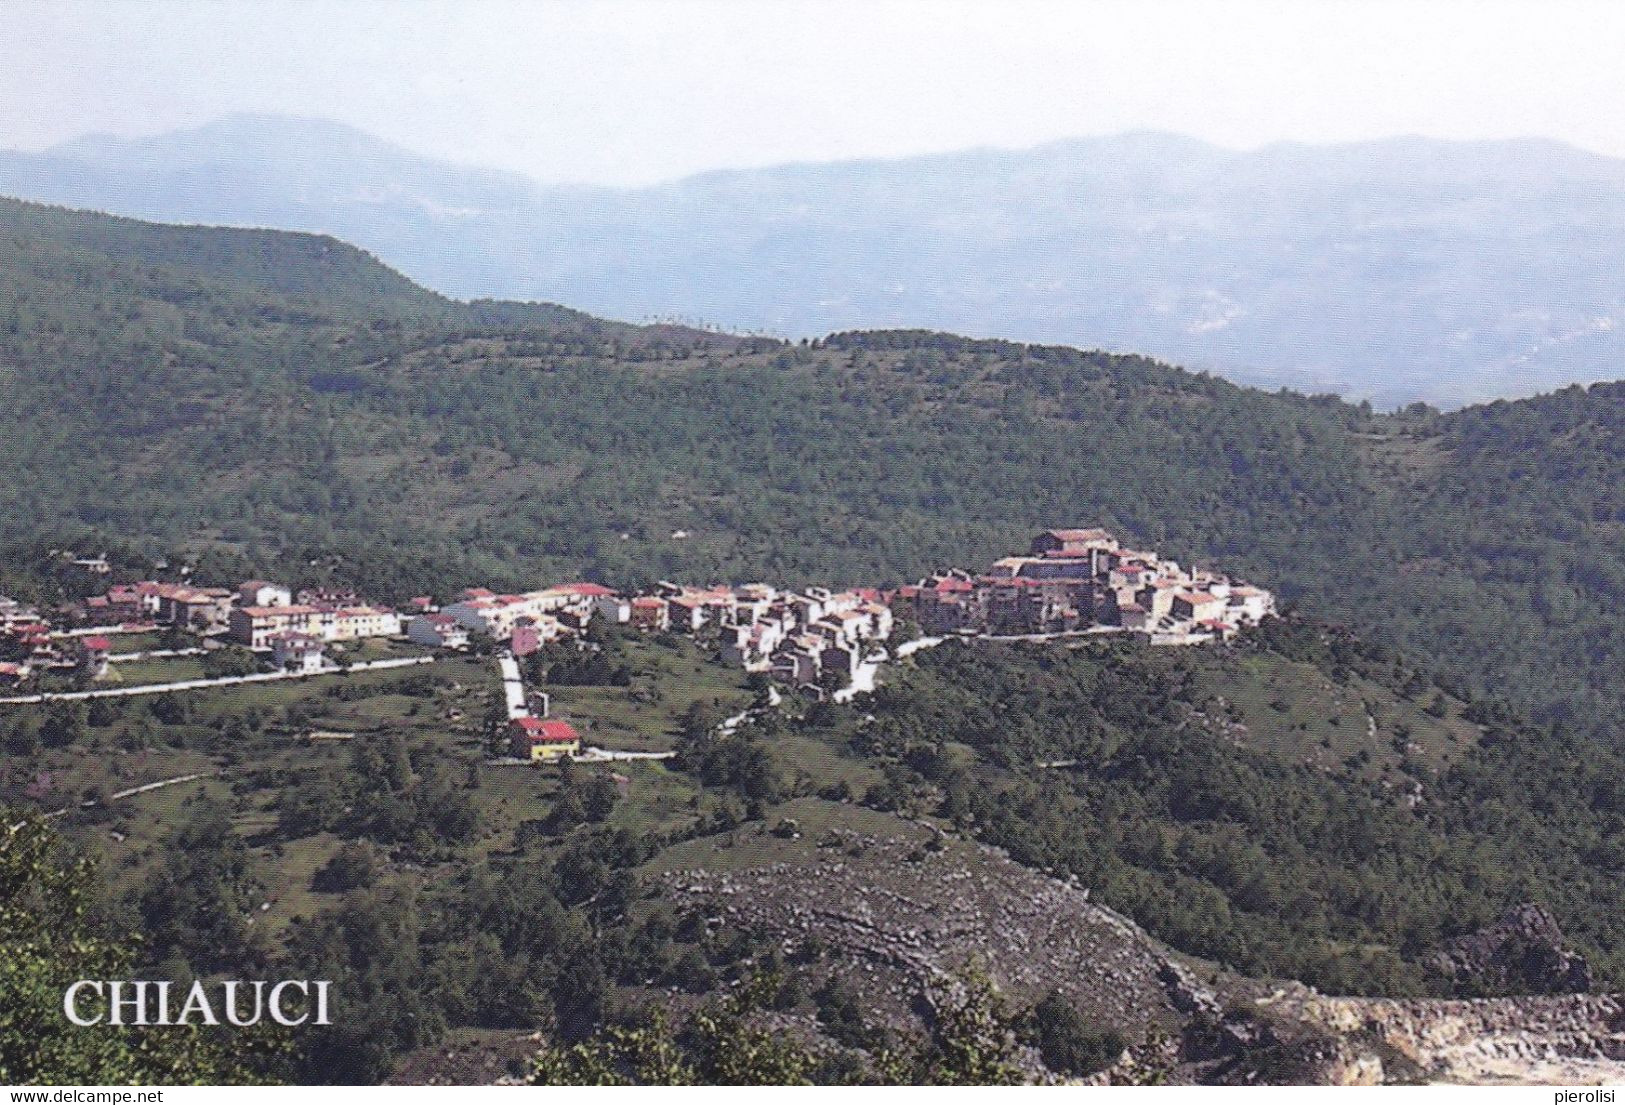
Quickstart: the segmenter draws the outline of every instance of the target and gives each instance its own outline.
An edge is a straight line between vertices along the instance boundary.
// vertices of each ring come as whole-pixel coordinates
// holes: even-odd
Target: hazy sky
[[[0,0],[0,146],[35,149],[93,130],[135,135],[194,125],[235,110],[336,118],[426,154],[522,171],[540,179],[634,184],[714,167],[916,153],[978,145],[1025,146],[1056,138],[1137,129],[1171,130],[1242,148],[1284,138],[1323,142],[1412,132],[1443,137],[1549,136],[1625,158],[1625,3],[1324,0],[1106,3],[798,2],[794,0],[622,2],[289,0],[83,3]]]

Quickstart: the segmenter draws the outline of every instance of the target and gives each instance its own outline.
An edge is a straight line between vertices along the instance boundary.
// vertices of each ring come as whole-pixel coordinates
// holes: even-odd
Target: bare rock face
[[[1388,1081],[1383,1061],[1375,1048],[1363,1039],[1329,1034],[1297,1033],[1291,1038],[1282,1038],[1266,1031],[1264,1038],[1236,1056],[1234,1061],[1216,1068],[1207,1080],[1213,1083],[1231,1085],[1321,1085],[1359,1086],[1382,1085]]]
[[[912,1035],[931,1014],[921,1005],[926,983],[954,977],[969,966],[986,973],[1017,1009],[1056,989],[1095,1025],[1118,1029],[1129,1045],[1117,1064],[1086,1080],[1093,1083],[1188,1082],[1229,1084],[1354,1085],[1425,1081],[1524,1084],[1576,1084],[1625,1080],[1625,998],[1583,993],[1465,1000],[1327,997],[1294,982],[1271,986],[1221,972],[1197,971],[1123,916],[1092,901],[1086,889],[1021,866],[996,850],[957,843],[933,850],[911,841],[832,830],[811,858],[664,873],[665,890],[681,908],[700,910],[712,925],[749,928],[778,938],[787,956],[816,944],[859,991],[874,1023]],[[1529,988],[1578,988],[1591,982],[1583,960],[1567,951],[1551,915],[1534,907],[1522,907],[1443,952],[1441,965]],[[1036,1082],[1055,1079],[1033,1055],[1027,1072]],[[740,838],[740,851],[760,849],[757,838]]]
[[[1493,924],[1460,938],[1436,955],[1431,964],[1434,970],[1468,992],[1560,994],[1590,992],[1593,979],[1585,958],[1567,948],[1555,918],[1543,907],[1527,903],[1512,908]]]
[[[1463,1000],[1351,998],[1295,996],[1268,1005],[1271,1015],[1279,1020],[1360,1043],[1392,1065],[1408,1068],[1416,1079],[1473,1084],[1587,1084],[1625,1081],[1625,1001],[1618,995],[1572,995]]]
[[[1181,968],[1171,968],[1164,949],[1129,920],[1089,900],[1088,891],[1029,870],[986,848],[973,857],[954,850],[927,851],[907,841],[839,834],[821,847],[818,862],[773,864],[742,869],[677,871],[667,876],[668,894],[682,906],[700,908],[716,923],[774,933],[789,952],[813,940],[846,965],[876,1018],[890,1026],[907,1030],[916,1017],[922,984],[973,967],[986,972],[1011,998],[1028,1003],[1056,988],[1096,1023],[1139,1036],[1149,1024],[1177,1033],[1193,1008],[1215,1006],[1219,1002]]]

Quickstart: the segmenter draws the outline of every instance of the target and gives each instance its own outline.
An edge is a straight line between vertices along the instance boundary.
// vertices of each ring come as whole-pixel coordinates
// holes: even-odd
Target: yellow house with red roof
[[[579,754],[581,745],[579,733],[568,722],[530,717],[519,717],[511,720],[509,726],[512,753],[517,758],[538,762],[548,762]]]

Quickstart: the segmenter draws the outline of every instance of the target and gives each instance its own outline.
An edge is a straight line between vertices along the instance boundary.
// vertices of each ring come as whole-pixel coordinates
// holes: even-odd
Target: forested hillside
[[[1214,558],[1316,613],[1398,642],[1463,684],[1605,733],[1625,718],[1617,672],[1625,546],[1625,387],[1610,384],[1442,415],[1420,407],[1390,417],[1331,399],[1253,391],[1137,358],[907,332],[844,334],[801,346],[603,323],[557,308],[441,301],[338,242],[301,236],[161,227],[7,203],[0,210],[0,530],[12,541],[124,539],[151,552],[209,550],[267,570],[337,572],[385,596],[579,573],[620,581],[762,576],[783,581],[899,582],[944,563],[980,565],[1048,523],[1104,524],[1180,558]]]
[[[970,644],[951,642],[928,652],[868,705],[867,718],[832,722],[858,752],[884,762],[887,782],[866,798],[886,809],[932,809],[1033,867],[1072,873],[1175,947],[1259,977],[1295,977],[1331,993],[1474,993],[1475,983],[1439,974],[1438,950],[1524,901],[1552,909],[1602,979],[1619,976],[1618,933],[1621,791],[1621,753],[1563,727],[1535,728],[1483,701],[1465,706],[1447,699],[1402,656],[1379,646],[1289,620],[1271,622],[1230,650]],[[1311,700],[1248,693],[1266,670]],[[1340,702],[1366,711],[1370,727],[1337,717]],[[1499,985],[1516,991],[1543,987],[1536,972]]]
[[[1026,150],[975,149],[906,158],[782,165],[711,172],[643,187],[545,186],[519,176],[434,161],[335,122],[238,114],[186,130],[130,140],[95,135],[42,152],[0,151],[0,193],[154,219],[322,231],[356,243],[445,294],[556,299],[616,318],[694,317],[801,338],[835,330],[907,326],[1153,354],[1260,385],[1332,390],[1389,407],[1417,399],[1455,405],[1609,378],[1625,347],[1617,273],[1625,249],[1625,162],[1540,139],[1452,142],[1416,136],[1338,145],[1276,144],[1241,152],[1170,134],[1134,133],[1057,142]]]

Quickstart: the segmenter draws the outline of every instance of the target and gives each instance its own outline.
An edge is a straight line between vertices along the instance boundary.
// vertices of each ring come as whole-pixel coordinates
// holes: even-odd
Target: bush
[[[209,678],[236,677],[257,673],[260,669],[260,661],[250,650],[239,646],[229,646],[225,648],[210,651],[203,657],[202,666],[205,676]]]
[[[340,893],[372,886],[377,880],[380,864],[374,851],[369,845],[359,842],[351,842],[343,845],[325,865],[317,871],[312,880],[312,888],[320,892]]]
[[[1091,1074],[1110,1066],[1121,1054],[1125,1046],[1122,1038],[1115,1030],[1096,1031],[1058,991],[1052,991],[1034,1007],[1029,1017],[1029,1036],[1040,1052],[1045,1064],[1057,1073],[1076,1076]]]

